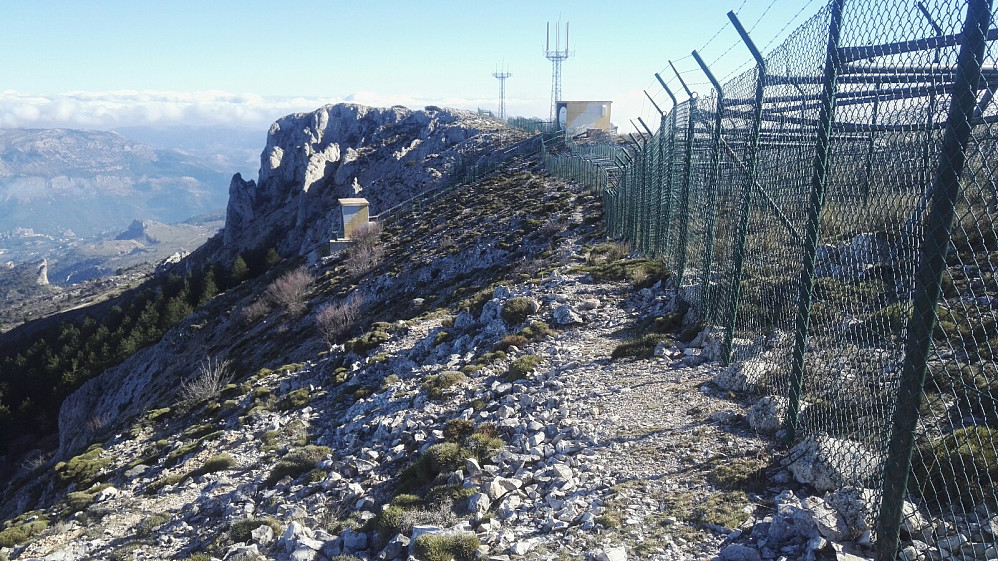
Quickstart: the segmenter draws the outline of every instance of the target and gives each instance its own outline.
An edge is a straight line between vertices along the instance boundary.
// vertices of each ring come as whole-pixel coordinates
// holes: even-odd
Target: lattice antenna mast
[[[560,20],[556,26],[555,41],[555,48],[552,52],[550,48],[550,23],[547,24],[547,31],[545,57],[552,61],[552,83],[551,102],[549,120],[553,123],[556,115],[556,103],[561,97],[561,63],[568,58],[572,54],[568,48],[569,23],[567,21],[565,27],[566,33],[564,50],[561,50],[560,31]]]
[[[491,75],[499,80],[500,87],[499,88],[499,97],[498,118],[504,122],[506,118],[505,95],[505,80],[511,76],[507,69],[501,72],[498,69]]]

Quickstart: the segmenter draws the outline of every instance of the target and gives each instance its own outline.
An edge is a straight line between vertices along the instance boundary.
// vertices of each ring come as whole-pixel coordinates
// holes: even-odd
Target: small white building
[[[337,200],[341,206],[342,214],[342,238],[347,239],[351,239],[354,232],[357,228],[368,224],[370,216],[369,213],[369,202],[363,198],[342,198]]]
[[[329,250],[332,255],[349,247],[352,238],[357,229],[368,224],[370,219],[369,208],[369,202],[363,198],[342,198],[337,200],[341,208],[341,223],[338,231],[334,233],[334,239],[330,240]]]

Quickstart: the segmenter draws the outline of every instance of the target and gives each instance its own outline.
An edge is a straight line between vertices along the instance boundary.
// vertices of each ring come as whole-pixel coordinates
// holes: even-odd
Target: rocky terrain
[[[365,197],[371,204],[371,212],[375,214],[416,195],[453,181],[468,168],[488,162],[491,155],[526,136],[523,132],[503,126],[499,122],[465,111],[435,108],[415,112],[400,106],[384,109],[348,104],[324,106],[311,113],[289,115],[275,122],[269,132],[266,146],[262,154],[258,181],[246,181],[238,173],[231,181],[223,244],[229,250],[275,245],[282,255],[315,255],[341,228],[338,214],[329,210],[337,207],[336,199],[346,197]]]
[[[58,449],[42,447],[7,465],[9,474],[0,503],[0,559],[334,560],[563,559],[749,560],[860,559],[870,555],[872,508],[877,499],[869,490],[845,486],[845,467],[826,452],[835,439],[811,440],[788,452],[779,448],[781,402],[754,394],[753,369],[717,365],[718,338],[695,322],[663,266],[606,241],[598,195],[544,173],[537,156],[520,157],[492,176],[413,205],[343,252],[320,256],[318,238],[333,221],[302,201],[326,204],[365,173],[337,172],[350,162],[334,155],[362,125],[348,125],[346,114],[380,119],[374,139],[400,122],[433,123],[440,112],[411,113],[344,106],[287,118],[274,127],[263,160],[277,162],[258,185],[234,179],[226,231],[180,265],[274,238],[250,231],[249,216],[261,221],[258,229],[287,233],[279,242],[285,261],[261,276],[216,295],[155,343],[89,381],[65,399],[59,415]],[[905,529],[907,559],[941,559],[956,551],[984,560],[996,527],[985,519],[929,548],[929,537],[951,533],[952,523],[926,519]],[[489,133],[455,112],[452,128],[440,125],[425,143],[444,145],[454,129],[454,157]],[[777,334],[755,365],[782,359],[786,341]],[[311,144],[293,141],[336,129],[337,133]],[[299,131],[283,141],[280,130]]]

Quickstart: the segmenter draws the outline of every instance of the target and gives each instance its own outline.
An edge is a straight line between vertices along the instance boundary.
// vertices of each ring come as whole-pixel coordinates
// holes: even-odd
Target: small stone
[[[482,493],[475,493],[468,498],[468,508],[471,513],[478,515],[485,514],[491,506],[491,502],[488,496]]]
[[[607,550],[600,550],[591,554],[591,557],[597,561],[627,561],[627,555],[625,547],[620,546],[606,549]]]
[[[264,524],[254,529],[251,533],[252,540],[253,542],[262,546],[266,546],[273,542],[274,538],[274,532],[272,527],[266,524]]]
[[[761,556],[759,551],[751,547],[740,544],[730,544],[720,551],[720,558],[724,561],[761,561]]]

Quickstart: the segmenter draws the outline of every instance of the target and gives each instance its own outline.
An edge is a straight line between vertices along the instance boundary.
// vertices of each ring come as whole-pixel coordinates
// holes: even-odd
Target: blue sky
[[[653,77],[672,58],[692,82],[705,81],[688,52],[700,47],[709,63],[731,48],[713,67],[720,78],[751,59],[724,15],[734,9],[761,46],[795,28],[824,4],[819,0],[723,0],[639,2],[541,1],[480,2],[198,1],[53,1],[5,2],[3,32],[0,36],[0,73],[5,81],[0,97],[0,127],[47,126],[98,128],[154,123],[226,123],[260,127],[289,112],[310,110],[322,104],[347,100],[374,105],[402,104],[418,108],[428,104],[496,110],[499,82],[490,75],[502,63],[513,74],[506,82],[508,115],[548,116],[552,64],[543,56],[546,22],[570,22],[571,57],[563,64],[562,92],[565,99],[607,99],[613,101],[613,120],[628,130],[628,119],[653,114],[641,90],[646,88],[664,102],[665,98]],[[793,24],[779,32],[803,8]]]

